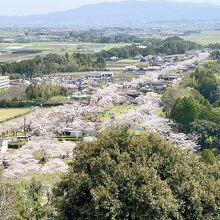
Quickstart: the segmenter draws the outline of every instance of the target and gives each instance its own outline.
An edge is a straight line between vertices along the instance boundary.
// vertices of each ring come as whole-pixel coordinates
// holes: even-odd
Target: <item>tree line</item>
[[[185,40],[178,37],[172,37],[164,40],[158,39],[146,39],[141,46],[137,44],[128,45],[123,47],[117,48],[113,48],[109,50],[103,50],[98,54],[102,57],[106,59],[110,59],[113,55],[121,59],[132,58],[139,55],[145,56],[150,55],[157,55],[162,54],[169,55],[180,54],[184,54],[186,51],[200,49],[202,48],[202,46],[196,43],[189,41],[185,41]]]
[[[84,32],[82,33],[74,32],[70,32],[66,35],[66,39],[71,39],[75,41],[75,42],[98,43],[143,43],[145,39],[146,38],[141,38],[134,35],[114,35],[106,36],[99,33]]]
[[[20,62],[6,63],[0,65],[0,74],[4,75],[9,74],[16,74],[19,76],[29,77],[32,76],[41,75],[59,72],[68,72],[83,71],[87,71],[97,69],[105,69],[105,61],[100,57],[95,55],[80,53],[76,53],[70,54],[66,53],[65,55],[49,54],[43,57],[42,56],[38,56],[33,59],[28,60],[24,60]]]

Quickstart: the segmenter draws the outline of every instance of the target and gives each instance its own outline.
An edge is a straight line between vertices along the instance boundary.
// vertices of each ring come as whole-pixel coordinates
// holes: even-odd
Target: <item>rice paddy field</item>
[[[203,45],[206,45],[210,43],[220,43],[220,31],[206,31],[196,34],[194,34],[184,37],[184,39],[192,41],[199,43]]]
[[[26,114],[30,112],[31,112],[31,110],[27,108],[18,109],[14,108],[16,109],[0,109],[0,122],[4,122],[4,121],[16,118]]]

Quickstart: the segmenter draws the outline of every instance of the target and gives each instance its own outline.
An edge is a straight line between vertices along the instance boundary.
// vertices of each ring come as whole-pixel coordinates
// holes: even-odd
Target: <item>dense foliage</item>
[[[177,86],[168,87],[164,93],[163,94],[161,99],[161,103],[163,107],[165,114],[166,112],[168,116],[169,115],[174,105],[179,98],[188,97],[192,94],[190,89],[182,87],[182,86],[177,85]]]
[[[56,84],[54,84],[46,82],[41,83],[35,82],[34,82],[27,87],[26,92],[27,99],[31,100],[38,99],[48,100],[50,98],[56,96],[67,96],[67,89],[63,87]]]
[[[66,53],[65,55],[51,54],[46,55],[45,57],[37,56],[36,58],[28,60],[24,60],[20,62],[9,63],[0,65],[0,73],[4,75],[9,74],[15,74],[26,76],[26,77],[31,76],[44,74],[48,74],[58,72],[65,72],[86,71],[96,69],[104,69],[105,67],[105,61],[98,56],[98,57],[93,55],[81,53],[76,53],[69,55],[71,54]]]
[[[182,98],[179,98],[174,105],[170,114],[170,117],[176,121],[177,122],[183,125],[183,127],[187,129],[190,124],[191,123],[195,121],[198,117],[200,112],[199,106],[195,100],[191,97],[186,97]]]
[[[108,59],[113,56],[124,59],[127,58],[132,58],[138,55],[146,56],[149,55],[164,54],[169,55],[178,54],[182,54],[189,50],[193,50],[201,48],[201,46],[193,42],[187,41],[184,40],[178,37],[171,37],[173,38],[168,38],[164,40],[158,39],[150,39],[146,40],[143,42],[141,47],[137,44],[133,44],[129,46],[126,46],[118,48],[113,48],[109,50],[104,50],[100,52],[100,55],[106,59]]]
[[[220,51],[219,50],[215,50],[211,52],[211,57],[214,59],[220,59]],[[219,48],[220,50],[220,47]]]
[[[15,207],[14,203],[15,201],[15,197],[14,197],[16,193],[15,189],[9,184],[2,182],[1,181],[1,174],[0,177],[0,219],[3,220],[9,220],[13,219],[15,212]]]
[[[213,165],[205,163],[193,154],[179,149],[160,138],[159,136],[152,134],[137,136],[130,133],[126,128],[122,128],[115,131],[105,131],[99,136],[97,141],[90,143],[83,143],[77,149],[79,153],[73,162],[69,172],[57,186],[54,191],[55,203],[58,215],[58,219],[68,220],[79,219],[167,219],[218,219],[220,216],[220,187],[218,182],[220,176],[218,164]]]
[[[66,36],[67,39],[73,39],[74,41],[90,43],[141,43],[146,39],[131,35],[133,36],[125,35],[114,35],[106,36],[99,33],[98,34],[92,33],[88,31],[89,32],[84,32],[80,33],[76,32],[69,32]]]
[[[220,44],[218,43],[213,43],[215,44],[212,43],[208,45],[209,48],[213,50],[217,50],[220,49]]]
[[[27,87],[25,93],[26,97],[24,98],[9,98],[0,100],[0,108],[21,108],[35,106],[41,106],[48,107],[52,106],[63,105],[64,103],[68,103],[68,99],[66,98],[67,94],[67,90],[66,88],[56,84],[54,84],[47,82],[40,83],[38,82],[34,82]]]
[[[180,129],[187,132],[195,133],[198,137],[199,144],[201,145],[202,149],[209,148],[213,148],[220,151],[220,103],[220,94],[218,76],[220,73],[219,66],[220,68],[220,61],[216,61],[204,65],[191,74],[189,78],[184,79],[184,83],[178,88],[182,89],[185,85],[185,91],[191,91],[187,96],[185,92],[185,97],[171,95],[167,91],[162,98],[164,105],[164,109],[173,120],[178,123]],[[165,100],[172,100],[172,102],[168,102]],[[166,111],[171,108],[170,112]],[[176,99],[175,101],[174,96]]]
[[[206,99],[211,103],[213,104],[214,103],[219,99],[219,88],[216,76],[214,75],[220,70],[215,71],[215,67],[212,65],[207,65],[203,67],[205,68],[198,69],[191,75],[191,79],[195,82],[194,88]]]
[[[163,43],[157,48],[156,47],[156,51],[160,53],[169,55],[176,54],[184,54],[185,52],[190,50],[201,49],[201,46],[195,43],[196,42],[186,41],[178,37],[170,37],[172,38],[168,38],[161,42]]]
[[[59,97],[54,96],[56,97],[53,97],[48,100],[39,100],[41,99],[35,100],[17,99],[6,99],[0,100],[0,108],[26,108],[36,106],[49,107],[62,105],[69,102],[68,101],[65,97],[61,96],[63,97],[57,96]]]
[[[49,189],[47,191],[47,188],[40,182],[35,180],[35,179],[31,179],[29,183],[22,183],[15,188],[17,189],[16,196],[15,204],[16,206],[15,210],[16,216],[12,219],[17,220],[22,220],[26,219],[35,220],[39,220],[54,219],[50,216],[54,214],[51,212],[52,208],[51,204],[50,203],[51,195]]]

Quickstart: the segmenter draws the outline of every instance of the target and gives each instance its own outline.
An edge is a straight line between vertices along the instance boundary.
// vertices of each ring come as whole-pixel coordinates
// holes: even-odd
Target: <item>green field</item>
[[[124,59],[120,60],[116,63],[125,64],[138,64],[139,62],[139,60],[135,59]]]
[[[106,62],[107,68],[123,68],[127,66],[145,67],[148,67],[149,66],[149,62],[141,62],[137,59],[123,59],[121,60],[120,60],[116,62]]]
[[[30,112],[32,110],[25,108],[23,109],[0,109],[0,122],[1,122],[15,118],[21,116]]]
[[[102,50],[108,50],[112,48],[124,46],[128,44],[107,44],[89,43],[85,43],[63,42],[32,42],[30,43],[0,43],[0,54],[1,52],[0,58],[2,62],[16,61],[21,60],[33,58],[38,55],[45,55],[51,53],[64,54],[67,52],[71,53],[76,52],[94,53],[99,52]],[[9,53],[12,51],[16,51],[16,53]]]
[[[32,181],[33,179],[49,186],[53,186],[55,184],[60,181],[60,179],[63,174],[64,173],[59,172],[51,173],[46,173],[35,172],[31,173],[27,173],[19,175],[16,179],[10,179],[11,182],[21,184],[25,184],[30,183],[31,179]]]
[[[201,44],[206,45],[210,43],[220,43],[220,31],[205,31],[198,34],[195,34],[184,37],[184,39],[196,42]]]
[[[105,121],[110,119],[110,114],[113,113],[115,114],[116,118],[120,116],[122,114],[124,114],[128,112],[129,110],[137,108],[135,107],[137,106],[129,105],[122,105],[118,106],[115,106],[111,108],[104,113],[105,114],[101,116],[101,120]]]

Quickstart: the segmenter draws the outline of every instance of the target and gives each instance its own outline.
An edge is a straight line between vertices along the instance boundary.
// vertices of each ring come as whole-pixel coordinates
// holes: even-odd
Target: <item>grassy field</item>
[[[10,179],[10,181],[16,184],[26,184],[30,183],[33,179],[49,186],[53,186],[55,184],[60,181],[61,177],[64,174],[59,172],[51,173],[43,173],[35,172],[33,173],[26,173],[22,175],[20,175],[15,179]]]
[[[105,114],[101,116],[101,120],[105,121],[110,119],[110,114],[113,113],[115,114],[116,118],[120,116],[122,114],[124,114],[128,112],[129,110],[137,108],[135,107],[137,106],[129,105],[122,105],[118,106],[115,106],[110,109],[104,113]]]
[[[116,62],[108,62],[106,63],[107,68],[123,68],[127,66],[145,67],[148,67],[149,66],[149,62],[140,62],[139,60],[135,59],[122,59],[124,60],[120,60]]]
[[[120,60],[116,63],[125,64],[135,64],[139,63],[139,60],[135,59],[124,59]]]
[[[211,43],[220,43],[220,31],[205,31],[198,34],[194,34],[189,36],[184,37],[184,39],[192,41],[205,45]]]
[[[30,112],[32,110],[25,108],[23,109],[0,109],[0,122],[1,122],[15,118],[21,116]]]

